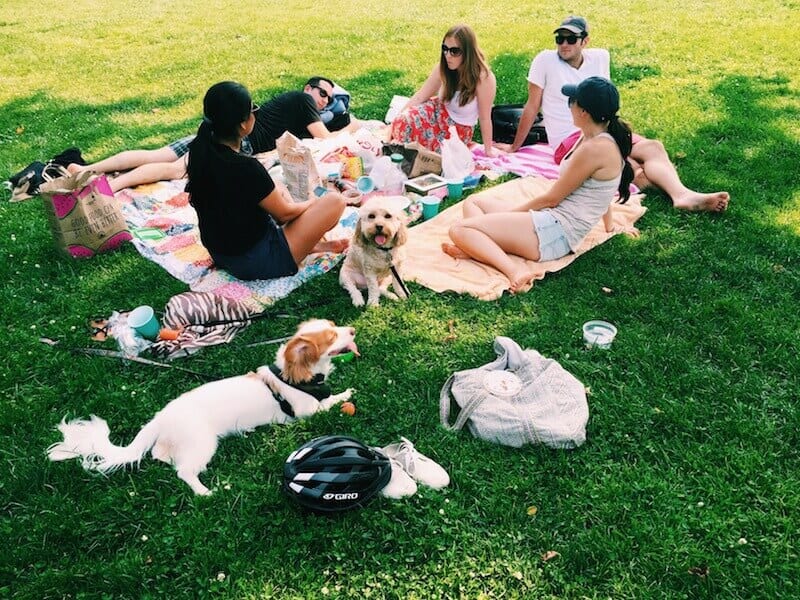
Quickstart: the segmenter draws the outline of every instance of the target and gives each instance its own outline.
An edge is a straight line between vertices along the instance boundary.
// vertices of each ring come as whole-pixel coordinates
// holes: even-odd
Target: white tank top
[[[576,251],[581,242],[591,230],[601,219],[609,207],[618,188],[621,176],[621,171],[619,176],[609,180],[599,180],[592,177],[587,179],[554,208],[544,210],[549,210],[554,218],[558,220],[564,230],[571,250]],[[561,172],[572,157],[571,151],[564,159],[559,167]],[[611,135],[605,132],[598,135],[614,139]]]
[[[473,97],[473,99],[464,106],[459,105],[460,92],[457,91],[451,100],[444,103],[450,116],[456,123],[467,126],[473,126],[477,123],[479,114],[478,107],[477,97]]]

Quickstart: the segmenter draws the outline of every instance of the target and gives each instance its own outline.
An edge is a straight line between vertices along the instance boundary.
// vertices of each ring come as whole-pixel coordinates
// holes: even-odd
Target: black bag
[[[506,105],[499,105],[493,106],[491,113],[492,129],[493,133],[492,137],[494,142],[507,143],[513,143],[521,116],[523,111],[524,105],[520,104],[510,104]],[[522,145],[525,146],[540,143],[547,143],[547,138],[546,131],[542,123],[542,115],[538,114],[536,119]]]

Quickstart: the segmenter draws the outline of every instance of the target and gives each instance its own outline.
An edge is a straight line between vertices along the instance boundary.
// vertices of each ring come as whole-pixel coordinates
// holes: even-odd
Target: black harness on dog
[[[270,371],[283,383],[306,394],[310,395],[319,401],[323,400],[331,395],[331,387],[326,383],[323,374],[315,374],[311,381],[297,384],[288,381],[282,377],[281,371],[277,365],[274,364],[269,366]],[[273,394],[281,409],[284,413],[293,418],[296,416],[290,403],[279,393],[273,390]]]

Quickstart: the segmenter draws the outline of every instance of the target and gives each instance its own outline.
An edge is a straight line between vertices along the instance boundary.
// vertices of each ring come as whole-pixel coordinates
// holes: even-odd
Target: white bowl
[[[583,338],[587,349],[595,348],[606,349],[610,348],[617,333],[617,329],[613,324],[600,320],[591,320],[583,324]]]

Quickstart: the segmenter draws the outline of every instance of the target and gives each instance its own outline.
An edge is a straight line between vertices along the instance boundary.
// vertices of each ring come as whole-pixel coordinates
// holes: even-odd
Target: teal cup
[[[447,185],[447,194],[450,199],[456,200],[461,198],[463,194],[463,180],[448,180]]]
[[[424,220],[428,220],[434,217],[439,211],[441,200],[438,196],[429,195],[424,197],[420,200],[422,207],[422,215]]]
[[[155,340],[158,336],[160,328],[158,320],[155,316],[153,308],[146,305],[138,307],[129,313],[127,321],[129,326],[137,332],[141,336],[150,340]]]

